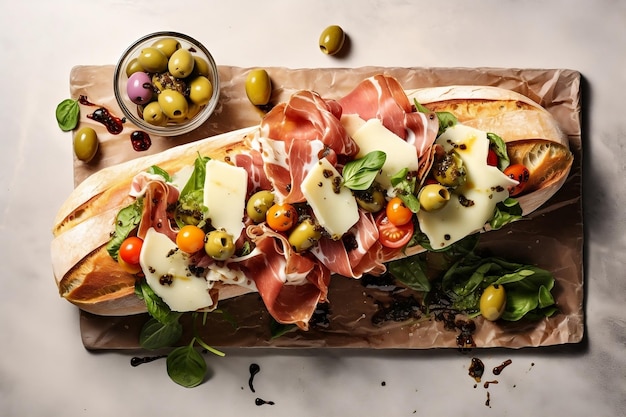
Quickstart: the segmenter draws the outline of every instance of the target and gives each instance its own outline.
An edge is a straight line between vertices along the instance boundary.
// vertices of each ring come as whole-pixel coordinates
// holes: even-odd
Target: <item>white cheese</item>
[[[502,173],[497,167],[490,166],[486,163],[489,147],[489,141],[485,132],[460,124],[458,124],[448,129],[435,141],[447,151],[454,149],[461,158],[466,169],[467,177],[465,184],[452,191],[450,201],[440,210],[429,212],[421,210],[417,214],[421,230],[428,236],[431,246],[435,249],[443,248],[481,229],[494,215],[496,204],[509,197],[508,188],[518,183]]]
[[[326,158],[322,158],[310,170],[302,182],[301,187],[302,192],[312,209],[317,220],[333,238],[339,238],[349,230],[359,219],[358,206],[352,192],[347,188],[340,185],[343,181],[340,174]]]
[[[212,300],[208,290],[213,286],[203,277],[199,277],[190,272],[189,267],[188,255],[177,249],[176,245],[166,235],[159,233],[151,227],[145,236],[140,256],[140,263],[148,284],[157,295],[174,311],[181,312],[192,311],[211,306],[218,300]],[[164,277],[168,283],[160,282]]]
[[[343,114],[341,117],[340,122],[343,126],[347,134],[352,137],[357,130],[363,126],[367,122],[357,114]]]
[[[223,229],[228,233],[232,235],[234,240],[238,239],[244,227],[243,219],[246,201],[248,175],[246,170],[221,161],[210,159],[206,165],[206,174],[204,186],[204,204],[208,209],[206,216],[211,222],[212,226],[218,229]]]
[[[391,187],[390,178],[406,167],[410,171],[417,171],[419,166],[418,162],[417,149],[386,128],[379,119],[370,119],[362,126],[355,131],[352,136],[360,149],[356,157],[362,157],[374,150],[379,150],[386,153],[386,161],[377,177],[377,181],[381,183],[385,188]]]
[[[194,165],[188,165],[176,172],[172,176],[172,185],[180,191],[184,188],[193,173],[194,169]]]

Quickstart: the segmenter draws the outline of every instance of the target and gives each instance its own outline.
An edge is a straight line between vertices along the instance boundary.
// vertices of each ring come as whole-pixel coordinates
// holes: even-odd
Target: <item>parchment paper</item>
[[[568,180],[554,197],[525,220],[512,224],[498,231],[485,233],[481,238],[481,246],[508,260],[533,264],[551,271],[557,280],[555,293],[559,314],[537,322],[497,323],[484,322],[481,318],[474,319],[477,327],[474,338],[477,347],[499,347],[516,348],[581,342],[584,333],[583,290],[583,228],[581,174],[582,160],[580,74],[576,71],[563,69],[437,68],[399,68],[377,67],[322,69],[293,69],[274,67],[267,69],[273,84],[272,104],[283,101],[299,89],[313,89],[326,98],[337,98],[351,91],[363,78],[380,72],[396,77],[406,90],[433,86],[452,85],[490,85],[514,90],[531,98],[552,113],[569,139],[574,161]],[[456,332],[445,328],[442,322],[426,317],[406,322],[393,322],[380,326],[372,324],[372,317],[387,294],[379,289],[367,288],[358,280],[334,276],[330,284],[328,323],[305,332],[297,331],[272,339],[270,329],[270,318],[257,293],[220,302],[220,307],[237,323],[236,327],[221,314],[210,314],[207,324],[199,330],[204,341],[215,347],[336,347],[357,348],[410,348],[415,349],[457,347]],[[151,137],[152,145],[147,151],[139,153],[131,149],[130,134],[137,128],[127,123],[120,135],[110,135],[102,125],[87,118],[95,107],[81,106],[81,125],[91,125],[98,133],[101,145],[97,159],[88,165],[76,160],[74,168],[76,185],[92,173],[104,167],[202,138],[258,124],[265,113],[249,103],[243,90],[247,68],[220,66],[221,88],[220,103],[211,118],[197,131],[175,138]],[[81,312],[80,329],[83,342],[87,349],[137,349],[139,332],[148,316],[103,317]],[[70,75],[70,90],[72,99],[84,94],[94,104],[105,107],[118,117],[122,115],[113,96],[113,65],[107,66],[81,66],[73,68]],[[184,334],[182,344],[191,336]]]

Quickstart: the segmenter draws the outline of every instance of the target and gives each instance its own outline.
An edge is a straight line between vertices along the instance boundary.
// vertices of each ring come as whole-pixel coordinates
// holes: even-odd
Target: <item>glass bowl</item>
[[[181,33],[165,31],[148,34],[139,39],[126,49],[117,63],[114,72],[114,94],[117,102],[126,118],[140,129],[149,133],[161,136],[175,136],[187,133],[201,126],[210,116],[217,106],[220,92],[219,76],[217,66],[212,56],[205,46],[190,36]],[[146,122],[143,118],[143,108],[151,101],[158,101],[158,97],[164,89],[158,87],[153,83],[147,84],[143,82],[143,88],[152,90],[152,96],[139,104],[130,99],[127,89],[129,78],[127,69],[145,48],[152,47],[161,40],[171,38],[179,42],[180,48],[188,50],[194,58],[194,69],[189,76],[182,78],[174,77],[179,89],[183,91],[189,109],[188,114],[174,119],[165,117],[169,120],[163,125]],[[189,96],[191,80],[199,75],[204,75],[209,81],[212,88],[208,102],[199,105],[194,103]],[[155,74],[163,74],[163,72],[154,73],[143,70],[152,81]],[[205,94],[207,90],[205,81],[202,87]],[[206,63],[206,65],[197,64],[199,58],[201,63]],[[206,101],[208,94],[206,94],[202,102]]]

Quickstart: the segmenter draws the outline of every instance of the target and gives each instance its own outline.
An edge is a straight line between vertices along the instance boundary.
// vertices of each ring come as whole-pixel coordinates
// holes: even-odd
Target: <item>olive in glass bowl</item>
[[[117,63],[114,72],[114,93],[118,104],[127,119],[141,130],[161,136],[173,136],[185,134],[201,126],[210,116],[217,106],[220,90],[219,76],[217,66],[212,56],[205,46],[193,38],[181,33],[164,31],[150,34],[139,39],[126,49]]]

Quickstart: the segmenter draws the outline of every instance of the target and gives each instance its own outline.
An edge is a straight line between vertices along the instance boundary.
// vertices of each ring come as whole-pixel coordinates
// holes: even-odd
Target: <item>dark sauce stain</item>
[[[267,404],[268,405],[272,405],[276,404],[272,401],[267,401],[260,398],[256,398],[255,401],[255,405],[260,406]]]
[[[250,376],[248,381],[248,385],[251,391],[255,393],[255,390],[253,384],[255,375],[259,373],[260,371],[260,367],[258,364],[254,363],[250,365],[249,370]]]
[[[485,403],[485,407],[486,406],[491,408],[490,402],[491,398],[490,400],[490,394],[491,393],[487,392],[487,398]]]
[[[500,375],[504,368],[511,364],[512,363],[512,359],[508,359],[501,364],[493,368],[493,374],[496,375]]]
[[[140,152],[148,150],[152,144],[150,136],[146,132],[140,131],[133,131],[130,136],[132,146],[135,151]]]
[[[496,384],[500,383],[496,380],[491,380],[493,381],[485,381],[484,385],[482,386],[486,389],[489,388],[490,384]]]
[[[381,384],[381,386],[384,386],[382,387],[386,386],[386,381],[382,381]]]
[[[484,368],[485,370],[484,363],[478,358],[472,358],[471,360],[471,364],[469,368],[469,373],[468,373],[471,377],[475,379],[476,382],[480,382],[482,377],[484,373]]]
[[[130,362],[131,366],[136,367],[142,364],[143,364],[155,361],[159,359],[165,358],[168,356],[166,355],[159,355],[157,356],[135,357],[131,358]]]
[[[123,123],[125,122],[125,118],[123,119],[117,117],[110,113],[110,111],[104,107],[96,105],[96,104],[89,102],[86,96],[81,95],[79,98],[79,103],[88,106],[92,106],[99,107],[92,114],[88,114],[87,118],[91,119],[104,125],[109,132],[110,133],[116,135],[122,132],[123,128]]]

